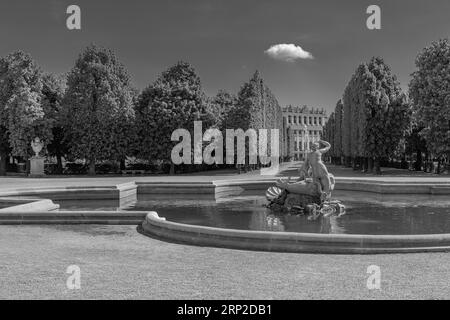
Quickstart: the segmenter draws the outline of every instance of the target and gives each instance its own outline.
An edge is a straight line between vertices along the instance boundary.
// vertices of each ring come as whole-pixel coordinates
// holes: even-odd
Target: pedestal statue
[[[331,200],[331,192],[334,188],[335,182],[334,176],[329,173],[321,158],[322,154],[327,152],[331,147],[329,143],[322,140],[311,145],[311,152],[307,154],[306,159],[299,170],[299,178],[293,182],[291,178],[278,180],[275,187],[270,187],[266,193],[266,197],[270,202],[268,206],[273,209],[279,211],[287,211],[292,213],[309,214],[312,218],[316,218],[322,214],[325,216],[336,213],[341,215],[344,211],[344,207],[338,200]]]
[[[39,177],[45,175],[44,170],[44,157],[39,156],[39,154],[43,147],[43,144],[39,137],[35,137],[31,144],[32,149],[35,154],[30,159],[30,172],[29,176],[34,177]]]

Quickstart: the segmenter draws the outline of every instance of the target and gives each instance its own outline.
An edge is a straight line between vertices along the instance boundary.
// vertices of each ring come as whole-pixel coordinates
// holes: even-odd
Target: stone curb
[[[423,252],[450,251],[450,234],[414,235],[357,235],[335,234],[318,234],[240,230],[215,228],[177,223],[160,218],[156,212],[149,212],[142,224],[142,233],[150,236],[169,241],[186,244],[236,249],[266,251],[305,253],[352,254],[404,253]]]
[[[139,225],[145,218],[148,212],[138,211],[54,211],[44,212],[40,211],[20,212],[8,211],[10,212],[1,212],[0,217],[0,225],[17,225],[40,224],[86,224],[119,225]]]

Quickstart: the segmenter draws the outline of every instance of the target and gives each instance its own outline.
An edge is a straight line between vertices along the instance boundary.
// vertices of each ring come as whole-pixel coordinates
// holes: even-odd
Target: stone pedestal
[[[45,175],[44,170],[44,158],[38,157],[32,157],[30,160],[30,172],[29,176],[32,177],[41,177]]]

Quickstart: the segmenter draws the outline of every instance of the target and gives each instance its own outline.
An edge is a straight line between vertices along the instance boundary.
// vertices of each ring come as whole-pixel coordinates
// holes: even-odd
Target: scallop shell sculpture
[[[273,187],[268,188],[266,192],[266,196],[267,200],[271,202],[272,201],[280,196],[283,190],[275,186],[271,186]]]

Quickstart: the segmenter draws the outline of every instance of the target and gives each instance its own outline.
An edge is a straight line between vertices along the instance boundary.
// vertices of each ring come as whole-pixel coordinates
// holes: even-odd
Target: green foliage
[[[350,157],[352,149],[352,137],[351,139],[353,125],[351,117],[352,115],[352,107],[354,107],[354,104],[351,99],[352,95],[353,95],[351,83],[354,81],[352,76],[352,79],[345,89],[343,97],[343,107],[342,130],[342,149],[344,157]]]
[[[52,136],[51,130],[52,124],[52,120],[48,117],[42,104],[42,74],[39,68],[30,55],[19,50],[0,59],[0,124],[2,137],[2,150],[6,150],[10,149],[13,155],[17,156],[28,157],[31,153],[30,143],[35,136],[40,137],[46,146],[51,140]]]
[[[59,157],[67,154],[69,150],[69,143],[65,138],[66,134],[65,125],[65,121],[67,113],[62,102],[64,97],[66,86],[66,77],[62,75],[58,76],[48,73],[43,75],[42,81],[43,85],[42,90],[42,106],[46,115],[46,118],[51,120],[53,124],[52,129],[52,134],[53,138],[50,144],[46,145],[50,155]]]
[[[193,131],[194,121],[210,119],[210,113],[207,113],[207,103],[206,98],[202,90],[200,78],[196,73],[195,69],[189,64],[185,62],[179,62],[161,74],[161,76],[151,85],[144,90],[139,97],[136,107],[137,118],[139,130],[140,144],[139,157],[151,160],[161,160],[165,162],[169,162],[172,148],[177,142],[171,141],[172,132],[177,129],[185,129],[189,131]]]
[[[420,133],[426,140],[427,146],[430,151],[437,156],[445,154],[450,155],[450,44],[448,39],[444,39],[433,43],[428,47],[424,48],[422,52],[418,55],[415,62],[417,70],[412,75],[412,79],[409,85],[409,94],[412,101],[412,105],[419,124],[425,128]]]
[[[210,106],[213,117],[216,121],[215,126],[221,130],[225,130],[228,126],[227,124],[227,120],[229,116],[229,112],[234,108],[237,102],[237,98],[235,95],[228,92],[224,90],[220,90],[211,100]]]
[[[243,84],[238,94],[238,99],[232,111],[228,114],[227,123],[229,128],[246,130],[250,128],[256,129],[259,128],[263,128],[262,118],[262,111],[263,107],[261,103],[262,97],[262,80],[258,72],[255,73],[249,82]]]
[[[407,135],[406,140],[406,146],[405,151],[407,154],[420,153],[426,153],[427,151],[427,145],[426,141],[421,134],[423,127],[421,127],[416,124],[414,124],[410,133]]]
[[[264,128],[269,129],[282,128],[282,113],[281,108],[275,96],[264,82],[257,70],[249,82],[244,84],[238,94],[238,100],[232,116],[235,120],[234,127],[237,128],[236,124],[239,122],[243,125],[238,127],[245,130],[249,128],[257,129]],[[242,121],[237,121],[243,113],[244,116]]]
[[[399,144],[409,129],[411,117],[410,109],[405,96],[401,91],[400,86],[395,76],[381,58],[372,58],[368,64],[360,64],[345,90],[343,100],[342,143],[343,155],[355,157],[368,157],[379,158],[392,156],[397,149]]]
[[[335,124],[333,132],[334,137],[333,144],[334,156],[336,157],[340,157],[343,155],[342,148],[342,129],[343,111],[344,107],[342,101],[343,100],[339,100],[335,108],[334,115],[335,113]]]
[[[370,93],[371,77],[367,64],[361,64],[356,70],[345,90],[343,98],[344,109],[343,122],[343,147],[344,155],[353,157],[362,156],[364,147],[364,131],[366,122],[365,105],[366,101],[368,101]]]
[[[336,113],[332,112],[329,117],[328,120],[323,129],[323,138],[324,140],[329,142],[331,146],[330,151],[329,149],[328,155],[334,157],[336,156],[335,145],[335,128],[336,124],[335,119],[335,114]]]
[[[63,100],[63,107],[66,111],[65,124],[67,131],[67,139],[71,141],[70,151],[73,156],[82,159],[86,159],[92,162],[96,160],[120,160],[125,158],[133,141],[135,140],[133,99],[134,90],[131,85],[129,74],[125,68],[118,60],[111,50],[95,46],[91,46],[81,53],[68,77],[66,94]]]
[[[244,84],[239,91],[236,104],[228,114],[227,121],[228,128],[237,129],[242,128],[244,131],[250,128],[257,130],[260,129],[279,129],[279,144],[281,150],[282,146],[282,134],[281,130],[283,127],[282,110],[275,96],[264,82],[258,71],[256,71],[250,81]],[[270,146],[270,134],[268,131],[268,143]],[[279,149],[279,155],[283,154]],[[270,155],[270,147],[269,152]]]

